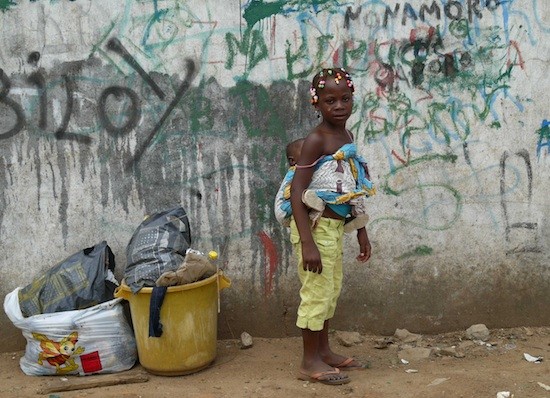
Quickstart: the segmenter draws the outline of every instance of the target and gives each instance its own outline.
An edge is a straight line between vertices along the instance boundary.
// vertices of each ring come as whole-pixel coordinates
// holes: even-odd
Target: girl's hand
[[[368,237],[366,229],[364,227],[357,230],[357,237],[360,249],[360,252],[356,259],[361,262],[366,262],[370,258],[371,254],[371,246],[370,241]]]
[[[318,248],[314,242],[306,243],[302,242],[302,255],[303,267],[304,271],[308,271],[321,274],[322,270],[322,266],[321,257]]]

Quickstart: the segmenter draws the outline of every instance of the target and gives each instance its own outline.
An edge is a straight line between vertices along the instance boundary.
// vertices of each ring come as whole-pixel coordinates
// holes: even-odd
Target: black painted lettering
[[[164,100],[165,96],[164,92],[162,90],[145,70],[141,66],[137,61],[126,49],[120,41],[116,38],[111,38],[107,44],[107,48],[112,51],[120,55],[150,86],[160,99]]]
[[[138,149],[131,160],[125,165],[125,170],[129,170],[138,163],[155,136],[162,127],[174,109],[190,86],[195,76],[195,63],[190,59],[186,59],[187,73],[185,79],[179,87],[174,98],[169,105],[161,118],[154,127],[149,135]]]
[[[462,5],[459,1],[455,0],[454,0],[447,2],[444,7],[445,14],[449,19],[456,20],[460,20],[462,17],[463,10]]]
[[[367,13],[364,18],[364,21],[366,26],[371,28],[375,28],[380,27],[380,19],[379,15],[373,12],[367,12]]]
[[[16,116],[16,120],[12,128],[5,132],[0,133],[0,139],[6,139],[11,137],[15,135],[22,130],[25,124],[25,116],[22,109],[21,105],[16,102],[8,97],[11,87],[11,83],[9,79],[5,74],[3,69],[0,68],[0,81],[2,84],[2,88],[0,91],[0,104],[4,104],[13,110]]]
[[[40,53],[35,51],[36,52],[31,52],[28,56],[27,61],[28,63],[34,66],[37,66],[40,59]]]
[[[115,135],[122,135],[128,133],[136,127],[139,121],[141,113],[141,107],[139,99],[136,93],[132,90],[126,87],[116,86],[112,86],[104,90],[101,95],[98,102],[98,115],[101,123],[108,132]],[[107,114],[107,101],[110,96],[114,96],[119,101],[126,97],[130,100],[130,105],[129,110],[130,114],[126,121],[122,126],[118,127],[113,124]]]
[[[468,17],[470,22],[474,21],[473,20],[473,19],[474,14],[478,19],[482,19],[482,14],[480,8],[480,0],[468,0]]]
[[[386,27],[387,27],[389,17],[394,18],[395,18],[397,13],[398,13],[400,8],[400,4],[399,3],[395,5],[393,13],[388,5],[386,8],[384,16],[384,21],[383,26]]]
[[[457,69],[455,66],[455,58],[453,54],[452,53],[450,54],[445,54],[444,57],[444,72],[446,77],[453,78],[457,75]]]
[[[419,13],[420,17],[420,20],[424,22],[425,20],[425,14],[427,13],[431,15],[435,13],[435,18],[438,20],[442,19],[441,18],[441,10],[439,6],[435,0],[431,4],[430,8],[424,4],[421,5]]]
[[[514,159],[513,154],[511,157],[506,150],[502,155],[500,161],[500,194],[505,226],[505,238],[506,242],[511,244],[511,248],[507,250],[507,254],[532,252],[537,253],[543,252],[538,241],[538,222],[520,221],[513,222],[509,219],[513,216],[508,210],[508,202],[509,200],[517,206],[519,206],[519,202],[510,198],[510,194],[507,189],[507,179],[506,172],[507,164]],[[524,150],[519,150],[515,155],[520,159],[524,161],[527,180],[526,192],[524,191],[520,193],[522,200],[522,204],[526,199],[526,205],[529,207],[532,201],[532,181],[533,175],[532,168],[528,151]],[[513,239],[512,234],[514,230],[523,230],[527,232],[527,236],[519,237],[521,239]]]
[[[63,117],[61,125],[55,133],[55,137],[60,140],[70,140],[88,144],[93,140],[90,137],[68,132],[67,131],[70,120],[73,112],[74,102],[74,94],[75,88],[73,79],[67,75],[63,76],[64,79],[67,97],[66,108],[65,113]]]
[[[415,60],[413,63],[411,68],[412,82],[414,86],[418,86],[421,85],[424,80],[424,73],[425,63],[419,60]]]
[[[359,16],[362,10],[362,6],[359,6],[356,12],[353,12],[351,6],[348,6],[346,10],[344,22],[344,27],[345,29],[349,29],[350,24],[350,20],[356,20]]]
[[[34,72],[28,77],[28,81],[36,86],[39,97],[40,108],[39,125],[38,123],[40,129],[45,130],[47,127],[47,93],[45,79],[43,75],[39,72]]]
[[[407,2],[406,2],[403,9],[402,23],[403,27],[406,23],[407,18],[409,18],[415,21],[418,19],[418,18],[415,11],[411,5]]]

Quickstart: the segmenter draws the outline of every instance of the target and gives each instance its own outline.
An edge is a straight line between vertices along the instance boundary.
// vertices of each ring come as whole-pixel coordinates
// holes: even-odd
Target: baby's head
[[[304,140],[305,139],[301,138],[296,140],[295,140],[288,144],[286,148],[286,154],[288,162],[290,166],[295,166],[299,160]]]
[[[337,84],[344,84],[350,89],[352,94],[355,90],[353,82],[350,74],[343,68],[324,68],[313,77],[310,89],[311,98],[311,102],[314,106],[318,103],[319,99],[319,90],[322,90],[325,86],[327,80],[331,79]]]

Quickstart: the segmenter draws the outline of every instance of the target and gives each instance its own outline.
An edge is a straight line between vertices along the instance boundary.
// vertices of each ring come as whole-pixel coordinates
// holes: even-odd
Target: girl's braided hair
[[[318,103],[318,90],[324,88],[327,79],[333,78],[335,80],[336,84],[340,84],[340,80],[345,80],[346,84],[351,90],[352,94],[354,91],[354,85],[350,74],[343,68],[324,68],[313,77],[312,82],[310,88],[311,100],[312,106]]]

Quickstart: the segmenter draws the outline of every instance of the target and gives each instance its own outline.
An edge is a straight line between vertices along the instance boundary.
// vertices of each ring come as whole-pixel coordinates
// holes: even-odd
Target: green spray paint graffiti
[[[251,71],[263,60],[268,59],[268,51],[262,31],[254,28],[262,21],[277,15],[287,16],[294,15],[301,15],[301,18],[307,18],[307,14],[316,14],[322,12],[327,12],[331,14],[338,13],[342,7],[337,0],[317,0],[303,1],[299,0],[289,1],[266,2],[262,0],[253,0],[244,8],[243,17],[248,24],[240,40],[231,32],[226,33],[225,39],[229,54],[225,64],[226,69],[232,69],[235,65],[235,57],[239,54],[245,56],[244,72],[239,79],[247,79]],[[287,59],[288,79],[302,78],[311,74],[311,67],[299,73],[293,73],[292,63],[304,57],[307,46],[304,41],[296,54],[291,54],[290,45],[287,39],[287,48],[286,55]],[[322,36],[316,40],[320,43],[327,38]]]
[[[283,12],[283,7],[287,1],[281,1],[270,3],[266,3],[261,0],[256,0],[251,2],[245,10],[242,17],[246,20],[248,27],[252,27],[261,20]]]
[[[266,20],[275,16],[295,18],[300,28],[291,46],[290,34],[284,37],[286,45],[287,83],[293,85],[297,79],[309,78],[317,66],[324,62],[338,62],[351,67],[357,80],[365,85],[376,83],[376,91],[364,86],[360,92],[368,94],[356,101],[355,111],[358,121],[352,128],[360,138],[377,139],[395,135],[399,146],[394,155],[404,164],[411,164],[411,154],[420,156],[435,151],[430,144],[415,148],[412,142],[427,134],[435,141],[448,147],[455,141],[466,143],[472,132],[471,125],[478,121],[486,121],[498,129],[499,123],[492,104],[507,93],[514,69],[522,64],[519,46],[507,37],[507,24],[484,28],[469,23],[468,19],[453,20],[440,26],[411,29],[408,39],[398,37],[389,29],[379,29],[380,35],[371,40],[364,30],[347,32],[344,36],[336,26],[343,21],[345,8],[339,1],[250,1],[241,9],[247,25],[242,35],[238,35],[236,26],[214,32],[215,21],[209,13],[203,22],[184,1],[162,2],[164,9],[158,9],[160,2],[154,1],[143,7],[145,15],[131,14],[131,6],[115,21],[106,22],[100,41],[92,49],[91,54],[99,53],[121,72],[129,68],[113,61],[104,47],[104,42],[115,30],[127,34],[130,25],[135,32],[142,32],[142,41],[132,42],[128,33],[125,43],[139,54],[148,55],[149,70],[163,71],[163,62],[172,60],[159,55],[170,45],[176,45],[184,40],[199,42],[207,49],[213,34],[224,36],[228,51],[225,66],[229,69],[237,68],[239,55],[245,55],[245,72],[234,79],[240,81],[229,94],[230,99],[243,104],[227,126],[230,132],[237,125],[244,126],[248,137],[272,137],[286,140],[288,128],[280,110],[275,111],[275,101],[266,94],[263,85],[251,85],[246,79],[251,70],[268,58],[268,26]],[[196,134],[211,134],[215,118],[211,117],[213,102],[201,93],[203,85],[201,81],[199,90],[189,93],[192,111],[189,117],[190,131]],[[16,2],[9,0],[0,0],[5,9]],[[412,14],[409,6],[402,9],[410,18]],[[368,19],[364,18],[354,19],[356,25]],[[157,106],[151,113],[162,111],[162,107]]]
[[[412,157],[435,151],[435,146],[440,145],[450,148],[453,142],[467,143],[472,133],[472,125],[483,123],[492,128],[500,128],[500,116],[494,105],[497,100],[510,101],[522,112],[524,106],[510,92],[513,70],[525,67],[518,44],[512,40],[505,40],[506,31],[498,25],[486,28],[477,27],[473,32],[468,21],[464,19],[450,23],[445,36],[438,27],[412,28],[409,39],[402,40],[375,39],[369,46],[368,54],[358,52],[354,57],[350,51],[343,52],[343,62],[352,65],[365,65],[363,71],[359,70],[356,74],[374,78],[376,89],[359,99],[355,109],[359,116],[352,129],[369,140],[390,137],[398,140],[399,147],[391,150],[392,155],[403,164]],[[359,47],[364,44],[355,43],[350,47]],[[394,167],[390,160],[390,168]]]
[[[355,11],[336,2],[324,1],[267,2],[258,0],[249,2],[244,11],[244,17],[250,30],[262,21],[273,16],[288,17],[297,16],[300,35],[285,40],[287,80],[308,79],[320,65],[339,64],[351,70],[355,78],[376,82],[375,91],[364,87],[365,97],[356,101],[357,122],[351,128],[367,140],[397,134],[400,147],[396,152],[403,159],[416,149],[410,142],[427,134],[434,143],[424,140],[420,155],[433,151],[433,143],[451,145],[453,141],[467,143],[472,133],[472,126],[481,122],[492,128],[501,128],[500,115],[493,105],[499,100],[511,101],[521,112],[523,106],[510,92],[513,70],[524,67],[520,47],[510,36],[508,20],[508,6],[501,2],[468,3],[468,7],[457,2],[439,7],[434,1],[431,8],[421,7],[419,13],[424,24],[413,27],[406,39],[400,39],[393,25],[369,25],[369,18],[388,11],[383,2],[369,2],[357,7]],[[239,52],[247,57],[246,71],[242,77],[247,77],[250,70],[268,57],[265,41],[245,31],[240,42],[227,33],[229,55],[225,68],[234,68],[235,55]],[[491,12],[496,19],[501,12],[502,23],[483,27],[477,22],[488,17]],[[416,19],[416,14],[407,2],[403,7],[404,19]],[[340,17],[344,18],[345,36],[330,26],[340,21]],[[423,12],[433,13],[438,9],[437,18],[424,21]],[[263,25],[263,30],[271,30],[271,26]],[[352,18],[355,26],[350,28]]]
[[[243,35],[242,40],[240,40],[232,33],[228,32],[225,38],[229,54],[225,66],[228,69],[232,69],[234,65],[234,60],[237,53],[244,55],[246,56],[244,77],[247,77],[249,73],[259,62],[267,57],[267,48],[263,36],[260,31],[247,28]]]
[[[248,137],[261,137],[265,138],[270,137],[286,136],[284,125],[282,117],[278,114],[269,93],[264,86],[254,85],[247,81],[237,82],[235,87],[229,89],[229,95],[233,98],[235,103],[240,105],[240,116],[247,132]]]
[[[385,216],[372,221],[372,225],[385,221],[397,221],[409,225],[433,231],[439,231],[451,228],[459,218],[462,211],[462,197],[456,188],[452,187],[451,182],[430,182],[429,179],[437,181],[438,176],[425,176],[417,169],[424,164],[441,162],[446,163],[454,163],[457,159],[456,155],[440,155],[432,154],[411,160],[405,165],[399,166],[391,173],[385,176],[380,190],[390,196],[405,198],[409,210],[418,209],[419,211],[414,210],[414,214],[399,216]]]
[[[400,260],[412,257],[427,256],[432,254],[434,250],[430,247],[425,245],[421,245],[419,246],[418,246],[413,250],[405,253],[398,257],[397,260]]]
[[[11,9],[9,8],[17,5],[17,3],[15,1],[11,0],[0,0],[0,11],[5,12],[5,11]]]
[[[246,7],[243,16],[249,27],[251,27],[261,20],[276,15],[283,15],[287,16],[293,14],[297,14],[305,12],[319,13],[324,12],[335,13],[339,12],[342,6],[338,0],[296,0],[284,1],[266,2],[262,0],[252,0]]]

